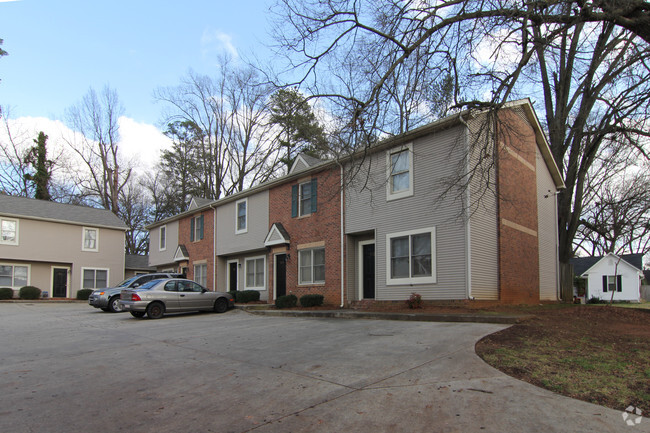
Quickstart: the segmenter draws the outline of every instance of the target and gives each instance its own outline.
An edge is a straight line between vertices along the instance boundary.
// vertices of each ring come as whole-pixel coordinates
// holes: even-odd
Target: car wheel
[[[119,301],[120,301],[120,299],[119,295],[117,296],[113,296],[113,297],[109,299],[108,310],[109,311],[114,313],[123,311],[123,308]]]
[[[146,311],[148,318],[153,319],[158,319],[163,317],[165,308],[163,304],[159,302],[153,302],[147,307]]]
[[[228,301],[224,298],[220,298],[215,301],[214,307],[214,311],[217,313],[223,313],[227,311],[228,307]]]
[[[144,317],[145,313],[146,312],[135,311],[131,311],[130,313],[133,317],[137,318],[141,318]]]

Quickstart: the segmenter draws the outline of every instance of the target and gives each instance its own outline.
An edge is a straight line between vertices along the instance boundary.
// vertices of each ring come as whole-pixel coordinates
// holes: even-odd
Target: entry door
[[[361,269],[361,279],[363,299],[375,299],[375,243],[366,243],[361,245],[361,260],[362,264]]]
[[[279,254],[275,256],[275,292],[276,298],[282,296],[286,295],[286,254]]]
[[[65,298],[67,296],[67,292],[68,278],[67,279],[68,272],[68,268],[53,268],[53,278],[52,297],[61,297]]]
[[[238,290],[237,283],[238,279],[237,278],[238,263],[236,262],[230,262],[228,266],[229,266],[229,291],[236,291]]]

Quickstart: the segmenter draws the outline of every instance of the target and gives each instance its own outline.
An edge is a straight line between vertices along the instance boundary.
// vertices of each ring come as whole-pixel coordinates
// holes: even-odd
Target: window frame
[[[245,290],[255,290],[262,291],[266,290],[267,273],[266,258],[265,254],[260,256],[256,256],[248,257],[244,258],[244,286]],[[251,286],[248,285],[248,272],[249,262],[257,263],[258,260],[262,260],[262,286],[257,285],[258,281],[254,281],[255,285]],[[254,274],[254,280],[256,280],[257,272],[257,265],[255,265]]]
[[[11,280],[12,284],[8,285],[0,284],[0,286],[5,287],[9,287],[15,290],[23,287],[24,286],[29,286],[31,278],[31,265],[24,263],[7,263],[1,262],[0,267],[12,267],[11,276]],[[16,285],[15,268],[17,267],[26,268],[27,272],[26,280],[26,284],[22,284]]]
[[[607,274],[603,276],[603,282],[604,284],[606,280],[607,285],[603,284],[603,289],[603,293],[622,292],[622,274],[612,275]],[[614,278],[613,282],[609,281]],[[611,289],[613,285],[613,290]]]
[[[208,265],[207,262],[196,262],[198,263],[193,263],[193,280],[200,285],[207,288]],[[201,275],[200,281],[197,277],[197,269],[204,269],[204,275]]]
[[[246,197],[235,202],[235,234],[240,234],[247,233],[248,229],[248,198]],[[243,227],[240,227],[239,222],[240,215],[239,214],[240,205],[244,205],[245,209],[244,216],[243,214],[244,219],[244,223]]]
[[[313,186],[311,180],[310,181],[304,182],[298,184],[298,217],[304,217],[312,214],[313,204],[312,206],[313,194],[312,188]],[[306,199],[304,197],[303,188],[309,186],[310,191],[309,194],[309,202],[308,211],[305,210],[303,203]]]
[[[436,236],[436,227],[428,227],[425,228],[386,234],[386,285],[419,284],[437,284],[437,265]],[[413,255],[412,246],[412,237],[416,235],[429,233],[431,236],[431,276],[412,276],[412,259]],[[392,277],[392,239],[397,238],[405,237],[408,236],[409,242],[409,254],[408,259],[409,277],[396,278]]]
[[[167,225],[164,225],[160,227],[159,232],[159,251],[166,251],[166,245]]]
[[[19,219],[0,217],[0,244],[5,245],[19,245]],[[4,221],[8,222],[12,222],[15,224],[14,235],[14,240],[4,240],[4,232],[2,226]]]
[[[97,289],[108,288],[110,285],[110,270],[111,269],[107,268],[81,267],[81,288],[84,289],[88,288],[89,289]],[[85,271],[94,271],[94,276],[93,281],[94,287],[85,287],[85,279],[84,277]],[[97,271],[106,271],[106,285],[101,287],[97,287]]]
[[[298,285],[324,285],[326,280],[326,264],[325,245],[321,246],[307,248],[303,248],[298,250]],[[309,266],[311,279],[308,281],[304,281],[302,278],[302,272],[303,267],[306,268],[302,263],[302,254],[309,251],[310,255],[310,262]],[[323,265],[314,265],[314,252],[317,250],[323,250]],[[315,266],[323,266],[323,280],[315,280],[314,275],[315,274],[314,270]]]
[[[413,159],[413,143],[408,143],[391,149],[386,151],[386,189],[387,201],[395,200],[407,197],[413,196],[414,192],[414,182]],[[394,173],[393,172],[392,156],[398,154],[403,152],[407,152],[408,158],[408,170],[404,172]],[[409,186],[407,189],[400,191],[393,192],[393,176],[404,173],[406,172],[409,174]]]
[[[199,242],[204,239],[204,216],[202,213],[196,216],[192,216],[190,222],[190,242]]]
[[[99,252],[99,244],[100,232],[99,228],[93,227],[82,227],[82,251],[91,252]],[[91,231],[95,231],[95,244],[94,248],[90,248],[86,247],[86,234]]]

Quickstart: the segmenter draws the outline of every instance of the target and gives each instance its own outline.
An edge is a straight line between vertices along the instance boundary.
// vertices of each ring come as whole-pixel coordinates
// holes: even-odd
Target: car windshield
[[[139,277],[139,275],[137,276],[131,277],[123,281],[116,286],[117,287],[127,287],[135,280]]]

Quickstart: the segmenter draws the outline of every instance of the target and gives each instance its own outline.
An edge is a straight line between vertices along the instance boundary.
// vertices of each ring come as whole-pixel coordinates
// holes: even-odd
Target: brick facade
[[[286,265],[286,293],[295,295],[299,298],[306,294],[324,294],[326,304],[337,305],[341,304],[341,225],[340,207],[341,201],[340,172],[338,167],[333,167],[269,189],[269,224],[281,223],[290,236],[290,245],[272,248],[267,259],[269,280],[270,300],[274,299],[274,255],[285,251],[289,256]],[[301,285],[298,280],[298,249],[325,246],[325,283]],[[317,211],[308,215],[292,217],[292,187],[313,179],[317,179]]]
[[[210,208],[200,210],[179,220],[179,245],[185,245],[190,259],[188,263],[180,263],[180,266],[188,266],[187,278],[195,281],[194,268],[194,264],[207,264],[207,279],[206,288],[210,290],[214,290],[213,278],[214,272],[214,210]],[[203,216],[203,239],[191,241],[191,220],[201,215]]]
[[[499,133],[498,185],[499,275],[500,300],[506,303],[527,304],[539,302],[539,247],[537,235],[538,225],[536,165],[536,136],[531,126],[511,110],[505,110],[500,113],[501,126]]]

